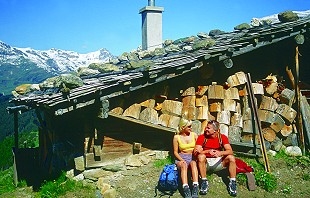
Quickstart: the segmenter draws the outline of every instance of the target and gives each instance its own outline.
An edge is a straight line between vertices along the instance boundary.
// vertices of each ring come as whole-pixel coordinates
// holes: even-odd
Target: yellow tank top
[[[180,135],[178,135],[178,138],[179,150],[183,152],[192,151],[194,149],[196,141],[195,143],[195,140],[194,133],[191,133],[192,141],[189,143],[183,143],[180,137]]]

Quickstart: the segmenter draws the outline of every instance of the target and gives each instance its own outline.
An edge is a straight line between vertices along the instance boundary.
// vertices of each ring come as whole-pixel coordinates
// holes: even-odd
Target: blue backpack
[[[167,195],[171,196],[178,188],[178,172],[177,168],[175,164],[169,164],[165,165],[159,177],[158,183],[156,187],[156,195],[154,196],[157,196],[157,188],[163,195]]]

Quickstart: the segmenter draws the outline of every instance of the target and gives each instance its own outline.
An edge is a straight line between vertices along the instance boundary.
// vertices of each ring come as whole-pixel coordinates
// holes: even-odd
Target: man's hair
[[[207,123],[212,125],[214,130],[217,131],[219,130],[220,126],[218,121],[214,120],[209,120],[211,121],[207,121],[209,122]]]

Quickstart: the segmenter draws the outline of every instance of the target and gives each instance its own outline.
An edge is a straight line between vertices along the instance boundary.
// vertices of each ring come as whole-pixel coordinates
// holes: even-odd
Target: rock
[[[234,27],[235,30],[242,30],[249,29],[251,26],[250,25],[246,23],[241,23],[243,24],[240,24]]]
[[[80,171],[84,171],[85,170],[85,166],[84,163],[85,165],[84,158],[85,157],[82,156],[74,158],[75,168],[76,170]]]
[[[109,63],[99,64],[101,63],[93,63],[89,65],[88,68],[90,69],[97,70],[101,73],[104,73],[116,71],[120,71],[120,68],[117,66],[113,64]]]
[[[270,156],[274,156],[278,153],[276,151],[272,150],[268,150],[267,153],[268,154],[272,155]]]
[[[71,74],[62,74],[62,75],[54,77],[49,78],[44,81],[41,83],[39,85],[41,89],[58,88],[63,88],[63,85],[70,89],[82,86],[83,84],[83,83],[82,79],[75,75]]]
[[[113,187],[112,189],[109,189],[102,194],[104,198],[116,198],[116,191]]]
[[[76,181],[83,181],[85,178],[83,174],[81,174],[83,173],[79,174],[73,177],[72,179]]]
[[[117,165],[114,164],[110,165],[106,165],[100,168],[102,168],[102,169],[107,171],[116,172],[120,171],[125,170],[125,167],[122,165]]]
[[[173,42],[173,40],[168,39],[163,42],[165,43],[163,43],[165,47],[171,45]]]
[[[100,190],[101,194],[104,194],[107,190],[111,188],[111,185],[107,183],[106,184],[103,178],[99,178],[96,184],[97,188]]]
[[[126,166],[135,167],[141,167],[143,164],[141,160],[140,161],[140,156],[138,155],[133,155],[129,156],[129,157],[125,159],[125,164]]]
[[[20,85],[15,88],[15,92],[18,94],[22,95],[28,93],[30,90],[31,92],[31,84],[24,84]]]
[[[84,76],[95,75],[100,73],[98,70],[85,67],[80,67],[78,70],[78,76]]]
[[[142,67],[146,69],[146,70],[154,65],[154,62],[150,60],[142,60],[138,61],[131,61],[127,63],[126,62],[126,67],[127,69],[131,69],[142,68]]]
[[[178,52],[181,51],[181,50],[178,45],[174,44],[172,44],[168,46],[165,48],[165,51],[168,53]]]
[[[199,40],[194,42],[192,47],[195,51],[195,49],[207,48],[213,46],[215,44],[215,40],[208,38],[209,39]]]
[[[205,39],[206,38],[210,38],[210,37],[207,33],[203,32],[199,32],[198,34],[197,32],[197,37]]]
[[[114,173],[107,171],[103,170],[100,168],[96,168],[98,169],[94,169],[86,170],[84,171],[83,174],[86,179],[94,180],[98,180],[98,178],[103,177],[110,176]]]
[[[290,146],[285,149],[285,153],[290,156],[302,156],[302,152],[301,149],[297,146]]]
[[[291,11],[286,11],[278,14],[278,18],[280,22],[289,22],[298,20],[299,18],[297,14]]]
[[[209,36],[214,36],[219,35],[224,33],[226,32],[218,29],[213,29],[215,30],[212,30],[209,32]]]

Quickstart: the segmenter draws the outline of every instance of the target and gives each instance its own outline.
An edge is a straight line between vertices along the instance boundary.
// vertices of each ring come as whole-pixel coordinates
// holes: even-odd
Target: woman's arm
[[[174,135],[173,142],[173,151],[174,155],[177,160],[181,161],[183,160],[179,154],[179,150],[178,139],[178,135]]]

